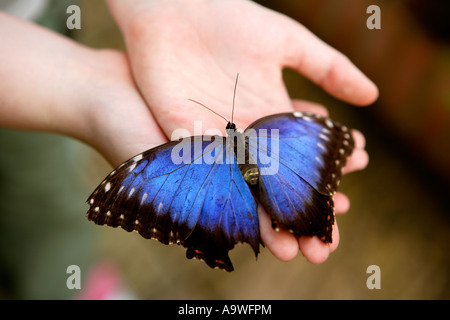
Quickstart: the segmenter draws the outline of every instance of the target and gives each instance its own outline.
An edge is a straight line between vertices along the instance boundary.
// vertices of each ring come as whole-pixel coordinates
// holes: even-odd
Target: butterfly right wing
[[[341,177],[343,168],[354,147],[354,142],[348,128],[333,120],[310,113],[293,112],[268,116],[256,121],[246,129],[247,134],[254,130],[258,133],[253,136],[249,136],[249,152],[252,158],[257,160],[260,173],[256,195],[267,212],[271,217],[274,225],[285,229],[298,236],[317,236],[326,243],[332,242],[332,229],[334,222],[334,205],[332,197],[337,190]]]
[[[88,219],[100,225],[119,226],[128,231],[136,231],[145,238],[154,238],[165,244],[175,243],[180,244],[187,248],[187,257],[203,259],[210,267],[218,267],[229,271],[234,270],[227,253],[239,242],[246,242],[250,244],[256,255],[259,251],[259,228],[255,201],[239,170],[235,160],[233,165],[225,161],[225,157],[234,157],[233,151],[228,149],[223,136],[205,137],[200,136],[170,142],[144,152],[127,161],[111,172],[92,194],[87,201],[90,206],[87,215]]]

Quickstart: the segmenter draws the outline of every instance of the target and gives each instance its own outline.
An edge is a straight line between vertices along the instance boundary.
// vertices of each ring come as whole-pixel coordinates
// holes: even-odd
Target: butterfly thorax
[[[229,130],[232,130],[233,132],[236,131],[236,125],[233,123],[229,121],[226,127],[227,132],[227,134]]]
[[[229,122],[226,128],[227,134],[227,143],[231,149],[228,150],[233,150],[240,170],[246,182],[251,185],[257,185],[259,178],[260,173],[255,160],[250,154],[248,148],[248,142],[244,134],[237,131],[234,123]]]

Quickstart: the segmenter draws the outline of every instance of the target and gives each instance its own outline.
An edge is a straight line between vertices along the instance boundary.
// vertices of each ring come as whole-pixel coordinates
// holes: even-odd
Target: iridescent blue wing
[[[334,221],[334,205],[332,197],[338,187],[341,177],[341,171],[353,149],[354,142],[348,128],[330,119],[308,113],[295,112],[269,116],[257,120],[246,129],[247,141],[250,155],[257,163],[260,173],[255,193],[261,203],[272,219],[274,227],[281,227],[299,236],[304,235],[309,236],[316,235],[325,242],[332,242],[331,232]],[[248,134],[255,130],[256,134]]]
[[[227,253],[239,242],[246,242],[250,244],[256,255],[259,251],[259,227],[255,201],[239,170],[232,147],[228,146],[224,137],[210,136],[188,138],[171,142],[146,151],[125,162],[109,174],[87,200],[90,207],[87,214],[88,219],[100,225],[119,226],[128,231],[136,231],[145,238],[154,238],[165,244],[176,243],[187,248],[187,257],[203,259],[210,267],[217,267],[230,271],[234,269]]]

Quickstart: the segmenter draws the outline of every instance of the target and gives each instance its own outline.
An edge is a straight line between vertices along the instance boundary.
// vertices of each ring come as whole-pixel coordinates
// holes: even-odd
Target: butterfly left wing
[[[262,118],[256,121],[246,129],[249,152],[252,158],[256,160],[260,173],[255,193],[268,214],[271,216],[274,226],[283,228],[298,236],[304,235],[309,236],[317,235],[321,240],[328,243],[332,241],[332,228],[334,221],[334,205],[332,195],[336,192],[341,176],[341,171],[353,149],[354,143],[349,130],[344,126],[330,119],[309,113],[294,112],[274,115]],[[257,134],[252,136],[248,134],[251,130],[255,130]]]
[[[223,136],[189,138],[171,142],[146,151],[125,162],[110,173],[91,195],[87,201],[90,206],[87,215],[88,219],[100,225],[119,226],[128,231],[136,231],[145,238],[154,238],[165,244],[174,243],[180,244],[187,248],[187,257],[203,259],[210,267],[217,267],[230,271],[234,269],[227,253],[239,242],[246,242],[250,244],[256,255],[259,251],[259,227],[254,198],[240,173],[238,164],[225,161],[227,157],[234,158],[234,151],[228,147]],[[179,158],[174,162],[174,155]]]

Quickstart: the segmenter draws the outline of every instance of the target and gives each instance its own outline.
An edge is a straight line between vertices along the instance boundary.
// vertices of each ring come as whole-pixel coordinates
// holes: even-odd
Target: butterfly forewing
[[[104,224],[114,227],[119,226],[128,231],[136,231],[146,238],[154,238],[165,244],[177,243],[186,247],[188,258],[198,258],[204,260],[210,267],[218,267],[229,271],[234,270],[227,253],[239,242],[249,242],[256,255],[259,251],[259,227],[254,199],[240,172],[236,161],[231,161],[234,156],[233,150],[228,147],[225,138],[216,136],[212,137],[202,136],[188,138],[168,143],[142,153],[127,161],[111,172],[105,180],[100,184],[87,201],[90,206],[87,217],[98,224]]]

